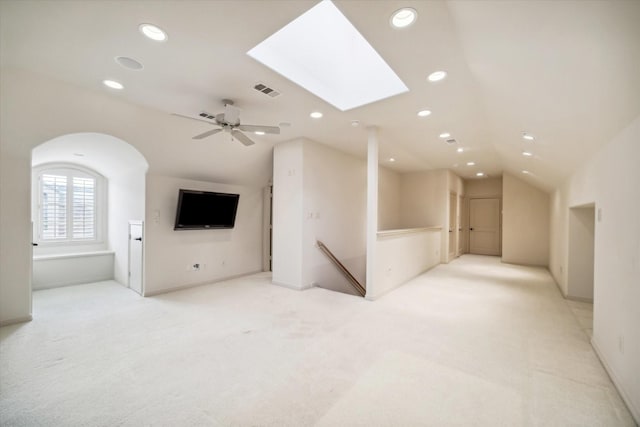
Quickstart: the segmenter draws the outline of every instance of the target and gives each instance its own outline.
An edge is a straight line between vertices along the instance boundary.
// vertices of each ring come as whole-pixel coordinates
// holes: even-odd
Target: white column
[[[367,243],[366,266],[366,299],[373,299],[375,292],[375,284],[374,279],[376,256],[376,248],[378,225],[378,145],[377,128],[373,126],[367,127],[368,133],[367,177]]]

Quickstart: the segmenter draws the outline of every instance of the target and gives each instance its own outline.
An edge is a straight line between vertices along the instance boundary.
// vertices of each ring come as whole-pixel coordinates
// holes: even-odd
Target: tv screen
[[[180,189],[174,230],[181,230],[206,229],[213,229],[234,228],[235,220],[239,198],[239,194],[232,194]]]

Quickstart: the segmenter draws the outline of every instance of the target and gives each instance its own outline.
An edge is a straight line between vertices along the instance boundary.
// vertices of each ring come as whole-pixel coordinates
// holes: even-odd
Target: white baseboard
[[[32,315],[27,315],[29,316],[25,316],[17,318],[0,321],[0,327],[21,323],[32,321],[33,319]]]
[[[594,338],[591,339],[591,344],[603,366],[617,389],[635,421],[638,426],[640,423],[640,412],[639,408],[635,407],[632,400],[615,373],[607,362],[599,348]]]
[[[589,303],[593,304],[593,299],[586,298],[582,297],[575,296],[565,295],[565,299],[574,301],[581,302]]]
[[[289,289],[301,291],[310,289],[314,287],[312,284],[302,287],[295,286],[295,285],[282,282],[274,281],[272,279],[272,284],[278,286],[284,287]]]
[[[260,273],[264,272],[260,270],[258,271],[243,273],[239,274],[216,279],[207,281],[194,283],[156,290],[150,291],[151,292],[144,291],[143,294],[144,297],[150,297],[162,294],[183,290],[206,285],[218,283]]]

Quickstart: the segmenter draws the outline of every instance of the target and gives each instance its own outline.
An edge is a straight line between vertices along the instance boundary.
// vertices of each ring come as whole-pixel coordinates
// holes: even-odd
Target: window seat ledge
[[[41,255],[34,255],[33,258],[34,261],[47,260],[64,259],[77,258],[98,256],[107,255],[114,255],[116,252],[109,250],[101,250],[97,251],[93,251],[72,253],[49,254]]]

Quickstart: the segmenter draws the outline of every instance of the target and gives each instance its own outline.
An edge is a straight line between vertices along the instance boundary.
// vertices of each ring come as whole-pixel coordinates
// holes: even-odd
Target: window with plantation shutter
[[[42,243],[65,243],[92,242],[97,240],[98,236],[99,182],[100,176],[87,170],[57,167],[43,170],[36,176],[39,183],[37,207],[37,240]]]

